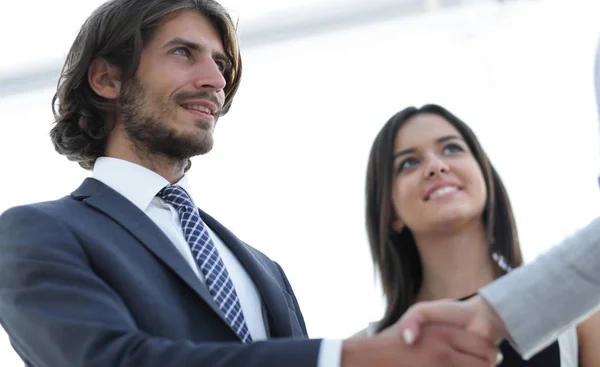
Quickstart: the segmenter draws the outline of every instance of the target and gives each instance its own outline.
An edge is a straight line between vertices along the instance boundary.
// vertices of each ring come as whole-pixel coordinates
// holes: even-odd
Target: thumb
[[[401,327],[402,339],[406,345],[413,345],[417,340],[421,331],[422,326],[425,324],[423,323],[415,317],[411,318],[409,317],[404,323]]]

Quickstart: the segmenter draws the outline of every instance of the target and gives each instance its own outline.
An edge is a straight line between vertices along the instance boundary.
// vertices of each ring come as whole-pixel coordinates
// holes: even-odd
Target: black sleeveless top
[[[532,357],[527,361],[523,360],[519,354],[515,350],[508,341],[503,341],[500,346],[500,349],[504,357],[503,362],[498,366],[503,367],[561,367],[560,347],[558,341],[556,341]],[[468,297],[462,298],[461,301],[473,297],[468,295]]]
[[[503,362],[498,366],[505,367],[560,367],[561,363],[559,344],[558,340],[531,358],[527,361],[523,360],[510,344],[509,342],[505,341],[499,346],[504,358]]]

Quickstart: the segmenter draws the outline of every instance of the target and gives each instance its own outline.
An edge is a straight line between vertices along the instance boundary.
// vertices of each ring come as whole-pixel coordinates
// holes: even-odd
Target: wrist
[[[376,358],[378,349],[381,352],[381,345],[377,346],[376,338],[367,338],[365,339],[347,339],[343,341],[342,348],[341,367],[362,367],[378,365]]]
[[[478,314],[481,315],[491,323],[492,329],[491,331],[493,340],[499,342],[503,339],[508,335],[505,325],[499,314],[495,310],[482,296],[477,296],[472,298],[472,304],[475,308]]]

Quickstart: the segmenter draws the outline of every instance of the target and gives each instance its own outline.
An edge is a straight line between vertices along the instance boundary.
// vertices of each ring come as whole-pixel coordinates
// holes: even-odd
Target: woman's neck
[[[481,223],[474,223],[454,233],[415,235],[415,239],[421,258],[423,277],[421,287],[417,296],[417,301],[427,301],[445,298],[458,299],[474,294],[480,288],[495,280],[499,274],[496,266],[489,253],[489,247],[484,227]]]

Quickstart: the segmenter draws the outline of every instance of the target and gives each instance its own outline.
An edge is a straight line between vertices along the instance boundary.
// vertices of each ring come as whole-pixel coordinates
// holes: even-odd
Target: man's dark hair
[[[78,163],[85,169],[92,169],[97,158],[104,153],[108,136],[114,124],[114,119],[108,118],[115,113],[116,103],[98,95],[91,88],[88,81],[88,69],[94,59],[101,58],[118,68],[123,83],[133,79],[139,66],[142,51],[152,39],[158,27],[182,11],[197,11],[208,18],[221,36],[225,53],[231,62],[231,67],[224,72],[225,83],[225,99],[221,114],[225,114],[229,109],[241,79],[242,65],[235,25],[225,8],[213,0],[113,0],[104,4],[93,12],[81,28],[68,54],[59,79],[57,91],[52,100],[52,107],[56,123],[49,134],[57,152]]]

